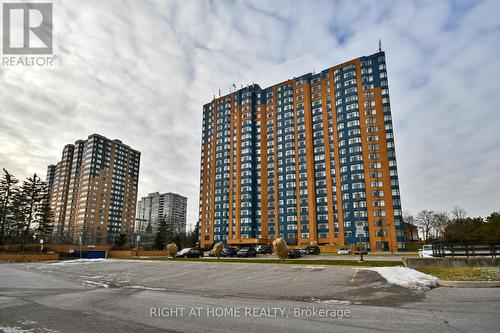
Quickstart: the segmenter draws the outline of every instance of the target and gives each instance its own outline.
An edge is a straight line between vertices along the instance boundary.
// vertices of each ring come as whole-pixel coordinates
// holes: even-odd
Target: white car
[[[346,248],[340,248],[337,253],[339,254],[337,255],[350,255],[352,253],[350,249]]]
[[[430,245],[423,245],[423,247],[420,251],[419,249],[419,257],[424,258],[430,258],[434,257],[433,254],[433,245],[429,244]],[[445,256],[449,256],[451,255],[451,251],[448,248],[444,247],[444,254]]]

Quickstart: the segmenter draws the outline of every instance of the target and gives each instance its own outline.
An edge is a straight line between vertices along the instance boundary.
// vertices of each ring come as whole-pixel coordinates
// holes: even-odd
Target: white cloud
[[[55,53],[59,59],[54,67],[45,69],[0,67],[0,165],[23,177],[33,172],[44,174],[47,165],[58,161],[63,145],[96,133],[119,139],[142,152],[140,179],[140,196],[155,191],[174,191],[188,196],[188,224],[197,221],[201,122],[202,105],[210,101],[219,88],[226,94],[231,85],[257,83],[264,87],[313,70],[318,70],[376,51],[378,38],[382,38],[387,56],[403,208],[414,212],[421,209],[449,209],[458,204],[476,215],[484,215],[499,209],[500,161],[500,119],[498,115],[500,63],[497,56],[499,49],[500,23],[496,15],[500,10],[499,1],[457,2],[447,1],[431,2],[273,1],[94,1],[81,2],[55,1]]]

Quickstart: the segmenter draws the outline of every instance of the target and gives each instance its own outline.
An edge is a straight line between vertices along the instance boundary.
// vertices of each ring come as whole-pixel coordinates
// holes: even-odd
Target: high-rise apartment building
[[[324,244],[338,247],[360,243],[373,251],[404,249],[404,238],[401,226],[402,217],[385,56],[383,51],[340,64],[317,73],[309,73],[263,89],[255,84],[218,98],[203,106],[200,196],[201,247],[221,240],[232,245],[265,243],[282,236],[289,244]]]
[[[48,166],[47,181],[51,196],[51,206],[54,212],[55,218],[52,240],[56,242],[77,242],[80,237],[85,244],[112,244],[122,234],[132,235],[134,231],[135,214],[139,173],[140,153],[124,144],[119,140],[110,140],[100,135],[94,134],[89,136],[87,140],[77,140],[74,145],[69,144],[64,147],[61,161],[54,165]]]
[[[164,218],[169,225],[169,230],[174,233],[186,233],[186,222],[187,198],[181,195],[174,193],[162,193],[156,192],[149,194],[138,202],[137,215],[136,230],[139,230],[141,234],[144,234],[150,225],[153,235],[157,233],[160,219]]]

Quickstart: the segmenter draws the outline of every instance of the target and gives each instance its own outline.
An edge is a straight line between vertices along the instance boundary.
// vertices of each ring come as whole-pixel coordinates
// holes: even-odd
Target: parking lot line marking
[[[351,283],[353,283],[356,276],[359,270],[360,269],[356,269],[351,280]]]

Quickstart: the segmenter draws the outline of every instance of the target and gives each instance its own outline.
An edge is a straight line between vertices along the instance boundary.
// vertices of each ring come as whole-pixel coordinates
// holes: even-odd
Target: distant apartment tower
[[[201,224],[200,233],[201,247],[219,241],[234,245],[266,243],[278,237],[284,238],[288,244],[322,244],[336,247],[353,246],[359,242],[373,251],[404,249],[401,207],[385,57],[384,51],[340,64],[317,73],[309,73],[264,89],[255,84],[217,98],[203,107],[202,142],[199,210]]]
[[[64,147],[61,161],[54,165],[48,166],[47,175],[47,181],[51,196],[51,206],[54,212],[55,221],[52,238],[54,242],[78,242],[80,237],[85,244],[112,244],[122,234],[126,234],[132,237],[134,229],[140,158],[140,153],[124,144],[119,140],[111,140],[97,134],[89,135],[88,140],[79,140]]]
[[[138,203],[136,229],[141,231],[142,235],[150,225],[153,234],[157,234],[160,219],[164,217],[169,225],[172,232],[179,233],[186,233],[186,222],[187,198],[175,193],[162,193],[157,192],[153,193],[149,193],[147,197],[143,197]]]

